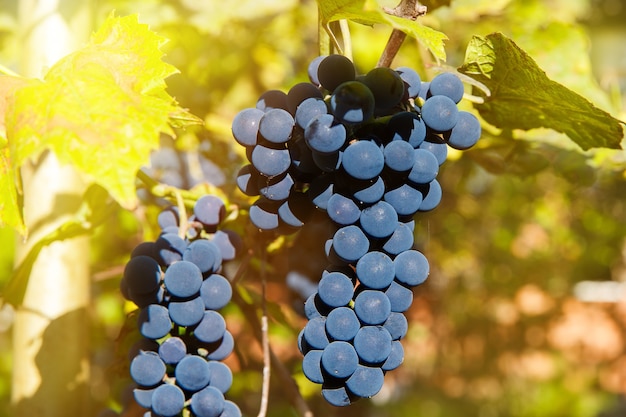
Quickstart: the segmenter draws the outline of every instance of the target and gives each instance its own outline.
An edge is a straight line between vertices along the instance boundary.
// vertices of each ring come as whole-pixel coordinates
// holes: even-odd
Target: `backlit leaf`
[[[494,33],[484,37],[475,36],[468,46],[464,63],[459,71],[485,84],[491,90],[491,95],[485,98],[485,102],[474,106],[485,120],[498,128],[527,130],[543,127],[552,129],[565,134],[584,150],[596,147],[619,149],[624,133],[621,122],[606,112],[596,107],[588,100],[549,78],[536,62],[510,39],[499,33]]]

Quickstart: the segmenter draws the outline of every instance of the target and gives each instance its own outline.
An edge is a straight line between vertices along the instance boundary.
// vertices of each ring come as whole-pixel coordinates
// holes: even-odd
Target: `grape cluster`
[[[225,214],[225,206],[222,199],[208,194],[197,200],[185,230],[181,230],[181,223],[178,208],[171,207],[161,212],[158,218],[161,233],[156,241],[142,243],[134,249],[125,267],[120,289],[125,297],[140,307],[137,325],[143,338],[130,350],[130,374],[137,386],[134,390],[135,402],[148,410],[144,416],[177,416],[186,408],[195,417],[229,417],[242,416],[239,408],[224,396],[231,386],[232,374],[228,366],[221,362],[233,351],[234,341],[219,310],[229,303],[232,293],[230,282],[221,274],[222,262],[234,259],[238,244],[235,235],[217,229]]]
[[[412,288],[423,283],[429,274],[429,264],[424,255],[414,248],[414,215],[431,210],[441,201],[442,191],[436,177],[450,147],[461,150],[474,146],[481,134],[480,123],[472,113],[458,110],[457,105],[463,96],[464,86],[455,74],[443,73],[424,83],[412,68],[376,68],[363,75],[358,75],[354,64],[343,55],[317,57],[309,66],[309,83],[298,83],[286,93],[275,90],[264,93],[253,108],[244,109],[233,119],[232,130],[235,140],[246,148],[249,163],[240,170],[236,183],[243,193],[256,199],[249,211],[250,221],[264,231],[291,232],[304,225],[313,209],[323,210],[334,227],[334,234],[327,239],[325,248],[329,265],[323,272],[316,292],[305,301],[306,326],[300,334],[298,344],[303,356],[303,371],[309,380],[321,384],[323,397],[334,406],[345,406],[360,398],[373,396],[381,389],[385,373],[398,367],[405,358],[401,340],[407,333],[407,320],[403,313],[410,307],[413,297]]]

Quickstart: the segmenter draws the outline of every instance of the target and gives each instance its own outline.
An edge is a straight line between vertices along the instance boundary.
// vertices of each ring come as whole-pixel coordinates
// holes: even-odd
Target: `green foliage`
[[[49,70],[42,81],[33,80],[12,92],[5,114],[6,134],[9,146],[3,158],[3,170],[8,174],[1,185],[5,190],[0,199],[0,205],[8,208],[0,212],[0,220],[23,229],[23,224],[17,215],[20,210],[15,190],[10,187],[15,184],[15,171],[27,161],[35,158],[46,149],[52,149],[62,162],[72,164],[92,182],[101,185],[123,206],[130,209],[136,206],[135,172],[147,163],[150,152],[158,147],[160,133],[174,134],[169,124],[170,118],[175,117],[178,124],[195,119],[184,112],[166,92],[164,79],[177,71],[173,66],[162,61],[161,47],[165,40],[148,29],[147,25],[138,23],[136,15],[119,18],[111,16],[93,36],[89,45],[61,60]]]
[[[618,149],[624,134],[621,123],[604,111],[599,109],[587,100],[563,86],[549,79],[533,60],[511,40],[497,32],[486,37],[475,37],[468,46],[465,63],[459,70],[485,84],[492,93],[485,97],[485,103],[476,106],[482,117],[491,124],[503,129],[521,129],[526,130],[542,127],[550,128],[566,134],[584,150],[594,147],[602,147]]]
[[[331,22],[343,19],[351,20],[361,24],[367,25],[382,24],[401,30],[416,39],[422,44],[439,60],[445,61],[446,57],[444,46],[444,40],[448,39],[445,34],[423,25],[416,21],[388,14],[383,11],[375,0],[318,0],[321,22],[325,25]]]

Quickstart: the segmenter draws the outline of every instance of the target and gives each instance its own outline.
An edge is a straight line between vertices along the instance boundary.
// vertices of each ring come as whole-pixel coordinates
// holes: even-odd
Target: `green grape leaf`
[[[19,176],[14,164],[8,143],[6,131],[5,115],[6,109],[12,105],[14,95],[17,90],[30,84],[36,81],[20,77],[2,75],[0,78],[0,226],[8,226],[13,228],[23,235],[25,235],[26,231],[21,209],[21,202],[18,187],[20,180]]]
[[[13,169],[50,148],[62,162],[73,164],[90,182],[102,185],[124,208],[133,208],[137,203],[135,188],[135,176],[139,168],[148,163],[150,152],[158,147],[161,133],[174,135],[171,124],[183,125],[198,121],[183,110],[166,92],[165,78],[177,72],[176,68],[162,61],[163,53],[161,49],[166,40],[148,29],[147,25],[138,23],[136,15],[124,17],[110,16],[103,25],[92,37],[87,46],[63,58],[50,69],[42,81],[30,83],[16,91],[5,113],[6,129]]]
[[[413,37],[425,47],[439,60],[445,61],[446,57],[444,45],[444,41],[448,39],[446,35],[431,28],[421,25],[419,22],[385,13],[375,0],[318,0],[318,4],[321,23],[325,25],[331,22],[344,19],[350,20],[365,25],[384,24],[404,32],[409,36]]]
[[[549,128],[566,135],[584,150],[596,147],[619,149],[624,133],[621,122],[606,112],[596,107],[588,100],[560,84],[548,78],[534,60],[510,39],[499,33],[494,33],[484,37],[475,36],[468,45],[464,64],[460,67],[459,71],[486,85],[492,93],[488,96],[477,90],[485,99],[484,103],[475,105],[481,116],[489,123],[499,128],[528,130],[541,127]]]

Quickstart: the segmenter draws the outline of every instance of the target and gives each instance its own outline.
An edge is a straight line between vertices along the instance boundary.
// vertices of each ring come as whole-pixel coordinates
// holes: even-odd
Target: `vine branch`
[[[300,393],[299,389],[289,370],[275,354],[268,342],[267,347],[267,353],[269,356],[269,361],[273,369],[277,376],[281,381],[285,394],[297,411],[298,415],[302,417],[313,417],[313,413]],[[253,305],[246,302],[241,294],[238,286],[233,284],[233,291],[232,300],[239,308],[252,328],[253,334],[256,340],[263,345],[263,325],[259,321],[256,310]],[[247,268],[248,262],[247,262],[238,269],[237,274],[240,278]],[[250,252],[249,255],[248,261],[251,258]]]
[[[399,17],[414,20],[428,12],[426,6],[421,5],[420,1],[414,0],[402,0],[395,8],[384,7],[383,10],[388,14]],[[393,30],[377,64],[377,67],[389,67],[406,37],[406,33],[398,29],[393,29]]]

